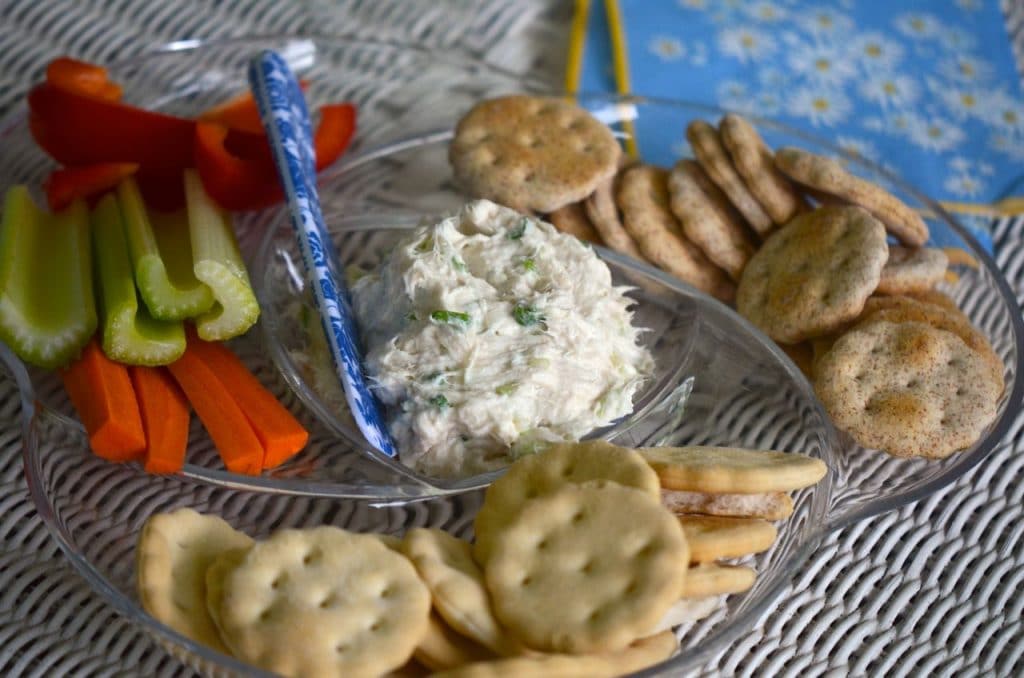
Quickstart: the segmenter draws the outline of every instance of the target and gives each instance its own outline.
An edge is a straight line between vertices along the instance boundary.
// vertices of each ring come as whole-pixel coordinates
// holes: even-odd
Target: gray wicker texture
[[[854,525],[831,536],[793,577],[791,587],[755,626],[704,668],[706,675],[768,676],[867,675],[1024,675],[1024,454],[1024,413],[1020,414],[1004,444],[974,472],[919,503]],[[170,40],[307,31],[409,40],[441,47],[460,47],[514,70],[535,73],[560,86],[570,4],[515,0],[469,1],[334,0],[205,2],[201,0],[0,0],[0,114],[11,109],[51,56],[68,53],[100,61],[113,60]],[[105,606],[63,560],[31,505],[21,473],[17,399],[12,379],[0,377],[0,676],[189,676],[180,663]],[[1024,305],[1024,219],[1002,219],[994,225],[998,261]],[[1024,2],[1003,2],[1019,58],[1024,57]]]

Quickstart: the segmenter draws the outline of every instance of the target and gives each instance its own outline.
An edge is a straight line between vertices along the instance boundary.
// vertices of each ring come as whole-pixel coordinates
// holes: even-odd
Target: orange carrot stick
[[[162,474],[176,473],[183,468],[188,442],[190,414],[188,401],[172,377],[162,368],[131,366],[129,371],[138,401],[147,441],[144,468],[147,472]]]
[[[260,382],[231,350],[221,343],[201,341],[194,333],[190,333],[189,345],[196,355],[216,376],[235,400],[253,428],[264,449],[263,469],[276,467],[305,447],[309,436],[308,432],[282,404]]]
[[[61,372],[65,389],[88,434],[91,448],[96,455],[108,460],[118,462],[128,461],[138,458],[146,448],[146,439],[136,396],[126,367],[109,359],[104,354],[94,338],[84,349],[80,358]]]
[[[184,392],[209,434],[227,468],[233,472],[256,475],[262,471],[263,448],[252,427],[232,395],[216,375],[197,354],[194,344],[190,342],[181,358],[167,367]]]

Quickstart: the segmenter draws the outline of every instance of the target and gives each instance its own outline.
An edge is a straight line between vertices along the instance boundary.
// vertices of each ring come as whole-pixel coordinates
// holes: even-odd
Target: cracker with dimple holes
[[[406,557],[389,549],[376,536],[355,534],[331,526],[304,530],[283,530],[252,547],[240,564],[225,575],[220,609],[221,625],[237,658],[286,676],[375,676],[405,665],[427,630],[431,595]]]
[[[723,145],[727,150],[735,168],[750,192],[776,225],[786,224],[805,204],[791,181],[774,166],[773,154],[751,123],[739,115],[727,113],[719,123],[719,131]]]
[[[186,508],[169,513],[156,515],[148,519],[141,532],[136,555],[139,597],[144,609],[157,620],[185,636],[221,652],[227,651],[207,610],[206,585],[206,570],[222,554],[233,549],[245,548],[253,543],[249,537],[237,531],[219,517],[203,515]]]
[[[860,207],[830,206],[802,214],[769,237],[745,268],[737,290],[737,311],[778,342],[792,344],[831,332],[860,314],[867,299],[877,287],[888,253],[885,231],[881,223]]]
[[[907,246],[916,247],[923,245],[929,238],[928,226],[917,213],[896,197],[878,185],[850,174],[836,160],[794,148],[788,147],[777,150],[775,154],[775,166],[796,183],[864,208],[885,224],[887,230]]]
[[[613,250],[642,261],[646,261],[635,242],[623,225],[618,212],[614,197],[615,178],[611,177],[599,184],[591,195],[584,201],[583,205],[593,227],[607,246]]]
[[[680,226],[670,209],[667,185],[667,172],[661,168],[639,165],[624,170],[619,182],[616,201],[622,212],[625,227],[647,259],[666,272],[723,301],[731,301],[735,294],[735,287],[724,272],[707,259],[701,250],[684,236]]]
[[[689,547],[691,562],[704,563],[723,559],[740,557],[761,552],[771,547],[777,535],[777,530],[773,524],[764,520],[689,515],[678,517]]]
[[[602,241],[599,235],[590,221],[581,204],[573,203],[555,210],[548,215],[548,219],[559,231],[573,236],[581,240],[594,244],[601,245]]]
[[[696,492],[748,494],[795,490],[815,484],[826,474],[828,468],[821,460],[790,452],[706,446],[686,446],[682,447],[658,447],[642,448],[638,451],[657,473],[662,488],[670,490],[683,490]]]
[[[948,266],[948,258],[943,250],[935,248],[909,248],[897,246],[890,246],[888,260],[883,268],[876,293],[891,295],[930,290],[942,281]]]
[[[787,518],[793,513],[794,507],[791,497],[784,492],[775,492],[752,494],[709,493],[671,490],[662,490],[662,504],[677,515],[693,514],[741,518],[755,518],[769,520],[781,520]]]
[[[698,162],[714,183],[724,192],[731,202],[757,234],[762,236],[768,233],[773,227],[772,219],[751,193],[737,172],[721,140],[718,131],[704,120],[695,120],[687,126],[686,135]]]
[[[226,634],[224,633],[220,613],[223,596],[223,583],[225,576],[241,563],[250,548],[231,549],[223,553],[207,568],[205,577],[206,587],[206,604],[209,615],[222,640],[225,644],[230,649]]]
[[[476,105],[458,122],[448,154],[456,177],[473,196],[490,199],[521,211],[551,212],[565,205],[579,201],[591,194],[599,183],[615,174],[621,150],[610,129],[578,106],[562,99],[515,95],[485,100]]]
[[[635,451],[598,440],[556,445],[543,452],[520,459],[487,489],[484,501],[474,521],[476,539],[473,554],[479,564],[485,565],[489,559],[493,541],[497,534],[514,519],[527,500],[552,492],[568,483],[581,483],[597,480],[607,480],[639,489],[658,499],[660,487],[657,476],[644,459]]]
[[[744,267],[754,251],[754,244],[742,222],[735,218],[726,199],[706,176],[700,166],[692,160],[680,160],[669,174],[668,183],[671,210],[679,221],[686,237],[698,246],[710,261],[726,271],[734,280],[738,280]]]
[[[553,654],[503,659],[464,666],[454,670],[438,674],[434,678],[611,678],[640,671],[668,659],[678,649],[678,642],[672,632],[664,631],[636,641],[626,648],[617,652],[603,652],[599,654],[575,655]]]
[[[491,651],[451,629],[439,615],[432,611],[430,617],[427,632],[414,652],[414,658],[419,662],[433,671],[444,671],[472,663],[491,660],[496,657]]]
[[[686,623],[698,621],[711,615],[719,606],[721,601],[718,596],[710,596],[702,598],[683,598],[676,602],[669,610],[658,624],[652,629],[652,633],[668,630]]]
[[[738,593],[748,590],[754,583],[756,576],[755,571],[749,567],[706,563],[690,567],[687,573],[684,591],[681,597],[685,599],[701,599],[705,597]]]
[[[519,647],[500,626],[493,613],[488,593],[485,587],[483,573],[474,561],[470,544],[438,529],[416,528],[408,532],[403,543],[403,552],[412,562],[431,593],[435,609],[450,626],[461,634],[499,654],[505,655],[517,653]]]
[[[982,357],[988,366],[993,379],[1002,387],[1004,367],[1002,361],[995,352],[985,335],[972,324],[969,318],[958,309],[922,301],[908,296],[882,296],[869,298],[862,316],[862,322],[881,320],[893,322],[903,322],[907,321],[922,322],[937,328],[955,334]]]
[[[586,485],[566,485],[554,492],[528,501],[513,521],[496,538],[484,573],[498,620],[528,646],[539,651],[582,653],[622,649],[653,627],[681,595],[689,554],[678,520],[646,492],[612,483],[594,483]]]
[[[816,392],[838,428],[847,431],[862,446],[886,451],[892,455],[943,458],[975,443],[995,417],[997,402],[1003,386],[995,380],[985,359],[955,334],[920,322],[890,322],[882,320],[870,320],[841,336],[817,365]]]

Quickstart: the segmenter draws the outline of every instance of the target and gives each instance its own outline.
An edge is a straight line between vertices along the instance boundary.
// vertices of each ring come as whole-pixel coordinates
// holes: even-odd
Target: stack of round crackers
[[[817,392],[835,423],[862,445],[896,455],[941,458],[973,445],[993,420],[1003,388],[1003,365],[986,338],[936,287],[952,274],[947,251],[924,246],[930,236],[927,225],[915,211],[878,185],[853,175],[838,161],[795,148],[770,149],[749,120],[727,113],[716,127],[704,120],[692,120],[685,130],[695,159],[683,159],[671,170],[623,161],[612,132],[575,105],[561,100],[519,96],[482,101],[459,122],[450,153],[456,177],[472,194],[545,215],[560,229],[650,263],[726,303],[735,301],[737,310],[777,342],[812,379]],[[960,264],[977,265],[960,250],[952,250]]]
[[[763,518],[745,517],[735,497],[748,492],[747,510],[758,516],[756,506],[771,506],[773,495],[813,484],[825,474],[823,463],[800,455],[715,448],[658,448],[636,451],[601,442],[563,444],[517,462],[489,488],[475,523],[476,541],[473,545],[438,529],[411,528],[403,538],[353,533],[330,526],[282,530],[257,543],[220,519],[187,509],[152,517],[144,526],[137,549],[138,587],[143,606],[158,620],[193,640],[284,676],[424,675],[431,670],[450,676],[615,676],[640,670],[669,658],[679,647],[672,628],[707,616],[719,607],[720,596],[748,590],[756,578],[750,567],[722,562],[764,551],[774,543],[777,529]],[[685,493],[722,498],[721,505],[734,507],[732,517],[707,515],[714,502],[692,505],[680,515],[666,507],[665,497]]]

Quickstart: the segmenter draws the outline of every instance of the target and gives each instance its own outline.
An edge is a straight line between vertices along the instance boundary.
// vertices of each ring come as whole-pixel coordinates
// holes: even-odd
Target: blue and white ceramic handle
[[[282,184],[288,208],[336,371],[342,382],[348,403],[359,429],[370,444],[389,457],[395,457],[397,452],[384,422],[380,405],[368,387],[364,374],[348,294],[338,268],[336,254],[324,223],[316,186],[315,158],[309,114],[298,82],[282,57],[274,51],[264,51],[250,62],[249,79]]]

